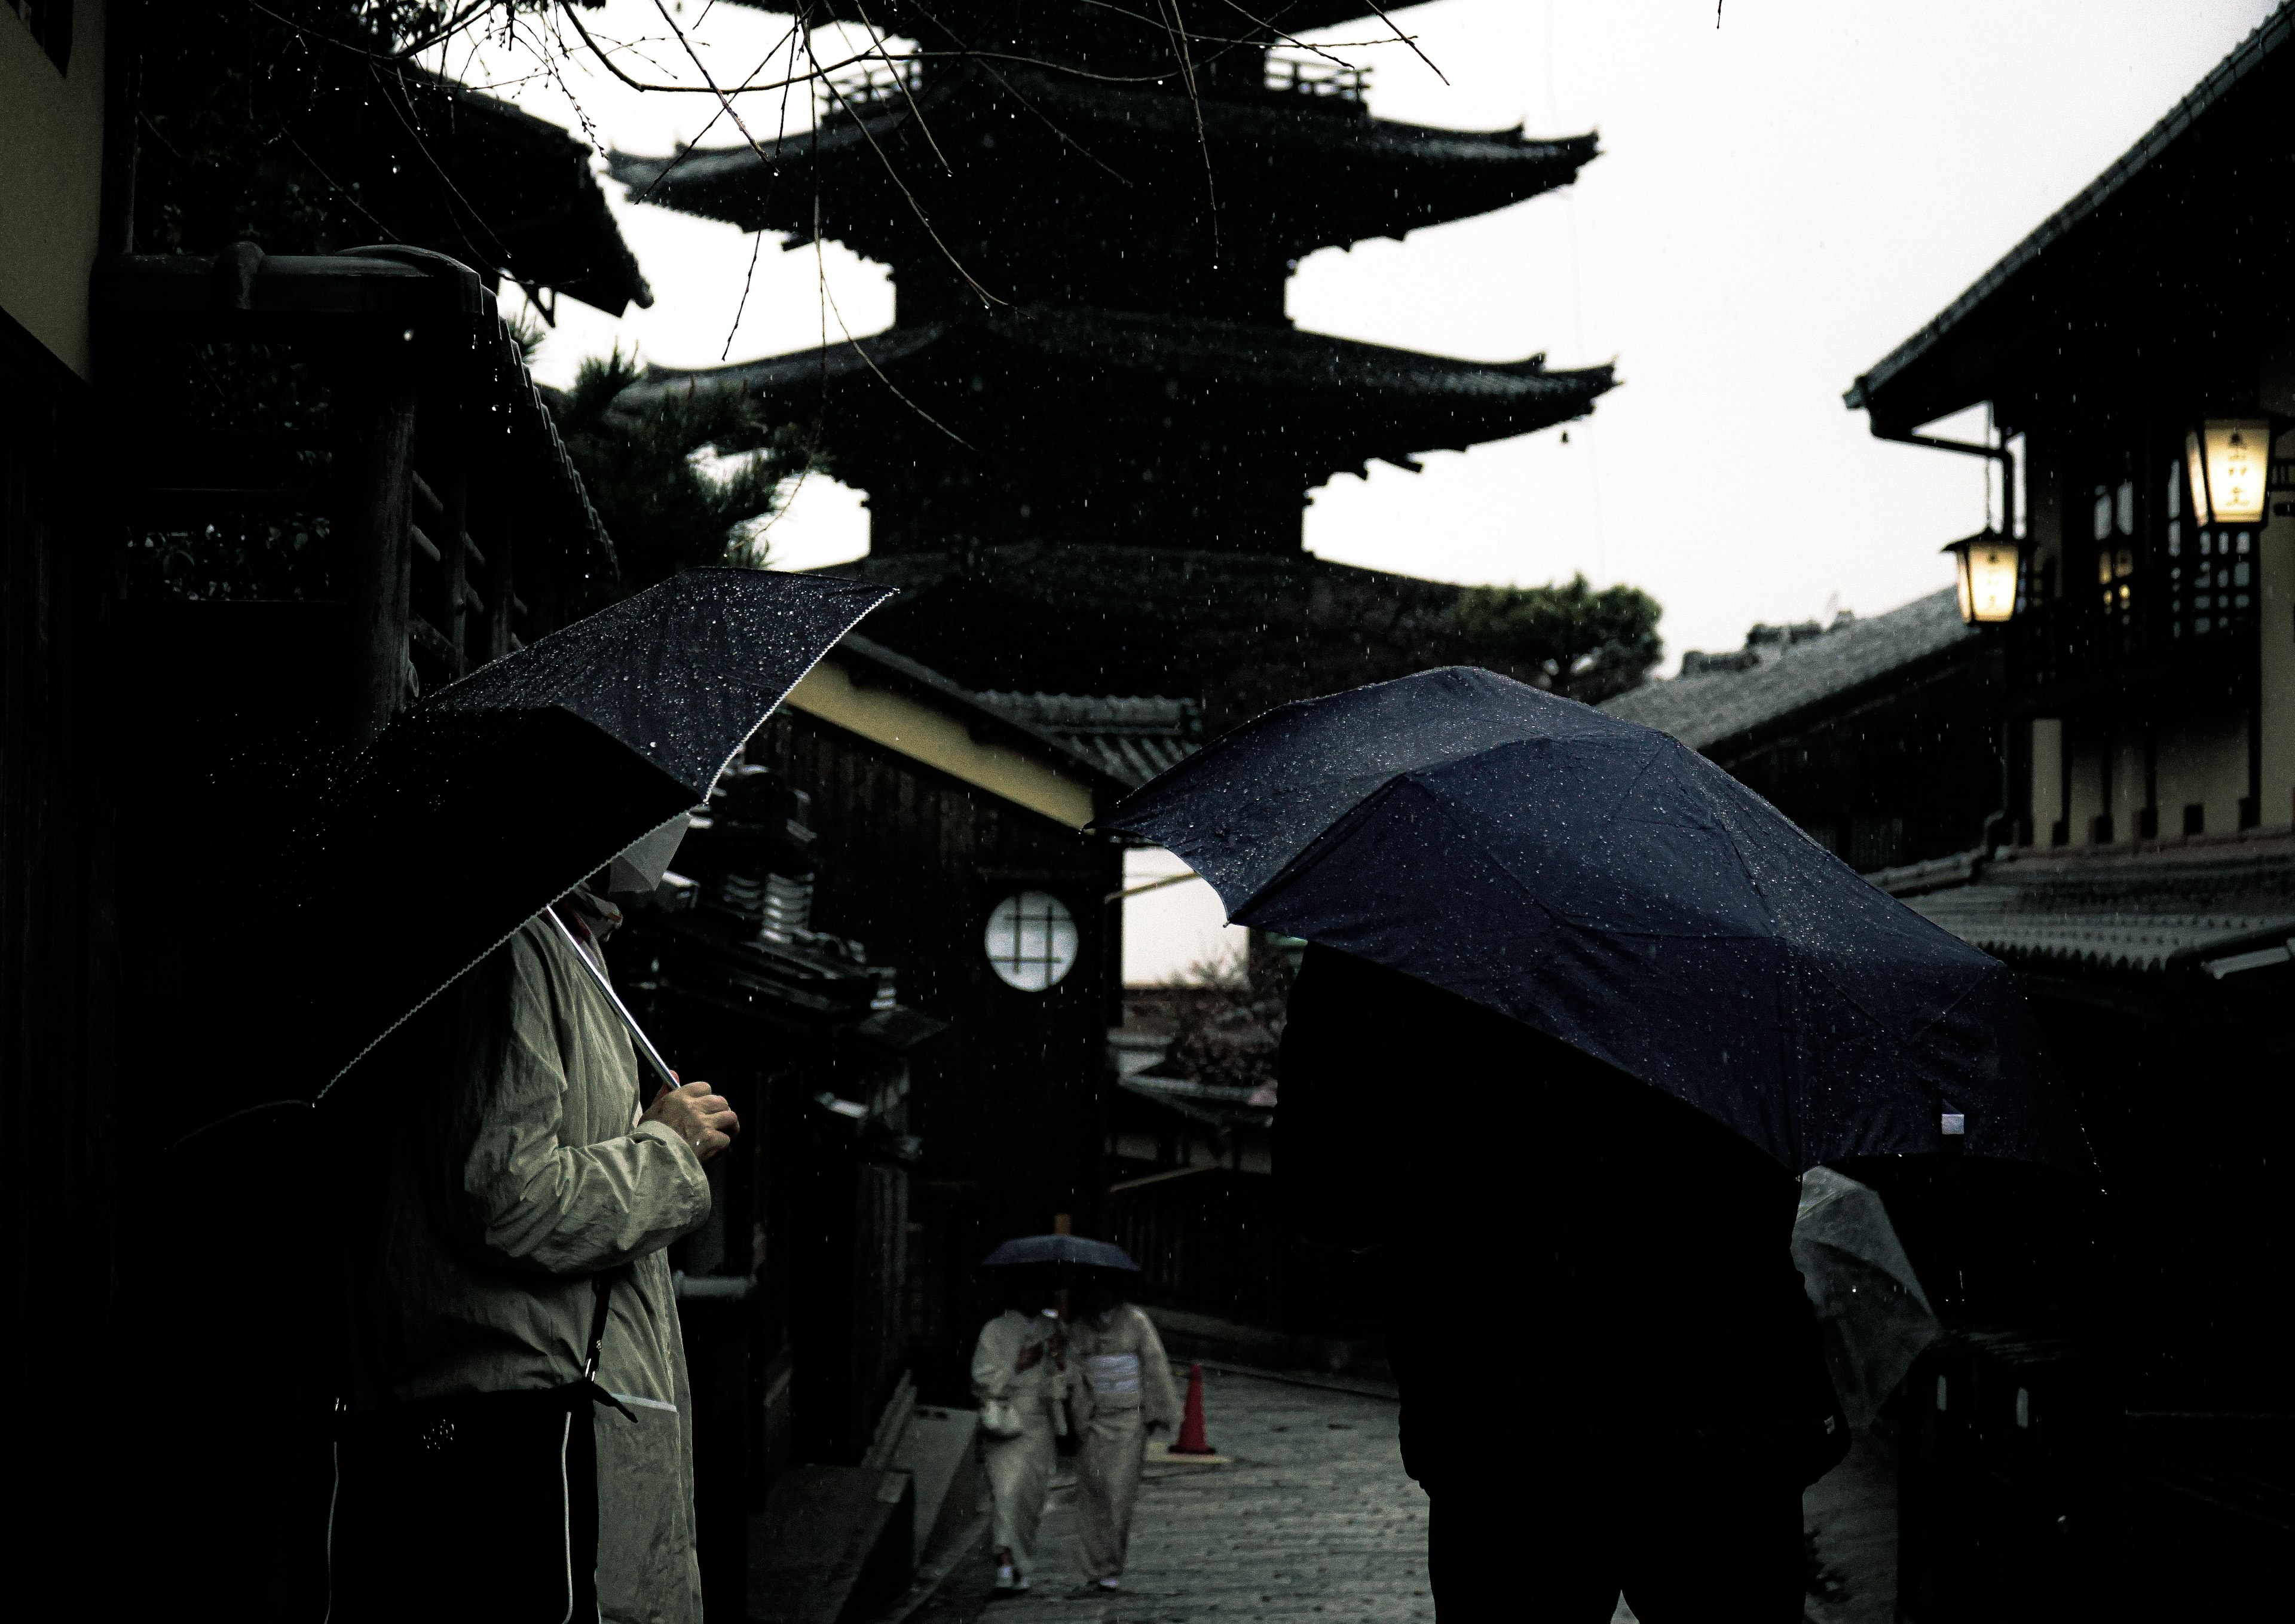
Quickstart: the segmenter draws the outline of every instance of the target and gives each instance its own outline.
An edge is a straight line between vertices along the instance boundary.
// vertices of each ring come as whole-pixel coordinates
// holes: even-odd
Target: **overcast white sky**
[[[1622,382],[1586,424],[1428,460],[1420,476],[1380,466],[1319,491],[1306,518],[1307,545],[1330,559],[1462,582],[1626,581],[1660,599],[1670,665],[1683,649],[1736,647],[1751,622],[1886,610],[1949,580],[1938,547],[1984,522],[1983,463],[1873,440],[1840,393],[2119,154],[2273,9],[2269,0],[1727,0],[1719,29],[1708,0],[1437,0],[1395,13],[1450,83],[1397,45],[1344,53],[1372,63],[1377,116],[1456,127],[1600,132],[1604,151],[1576,187],[1484,217],[1311,257],[1291,282],[1289,311],[1301,326],[1356,339],[1488,360],[1545,351],[1556,366],[1616,359]],[[821,257],[835,313],[826,311],[813,254],[764,241],[736,330],[753,243],[734,229],[625,202],[608,183],[624,230],[658,295],[655,308],[613,322],[568,303],[538,367],[553,382],[617,341],[659,363],[693,365],[780,352],[889,324],[893,301],[883,269],[832,248]],[[508,88],[530,110],[580,129],[576,100],[600,143],[653,153],[698,133],[713,110],[706,98],[632,93],[577,61]],[[867,524],[855,494],[813,480],[772,533],[783,563],[828,563],[864,551]],[[750,71],[787,23],[782,17],[691,0],[674,6],[722,83]],[[689,77],[651,0],[614,0],[591,24],[602,38],[645,40],[655,69]],[[530,58],[498,52],[446,66],[475,82],[531,75]],[[743,116],[762,135],[779,121],[778,97],[756,96]],[[1358,24],[1327,37],[1361,40],[1376,30]],[[1177,910],[1190,885],[1157,895]]]

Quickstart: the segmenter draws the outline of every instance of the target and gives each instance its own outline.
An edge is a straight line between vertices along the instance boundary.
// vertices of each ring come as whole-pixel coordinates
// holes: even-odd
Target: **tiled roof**
[[[873,641],[849,632],[837,644],[840,657],[875,667],[878,681],[890,676],[932,695],[942,704],[970,711],[980,719],[976,726],[1000,730],[1066,759],[1088,773],[1111,779],[1126,788],[1138,787],[1111,770],[1097,753],[1083,747],[1055,730],[1046,728],[997,701],[998,697],[967,688],[924,663]]]
[[[1065,742],[1135,789],[1200,747],[1203,728],[1201,707],[1192,700],[1150,697],[1105,697],[987,691],[977,696],[984,703]]]
[[[1855,381],[1843,396],[1850,409],[1873,409],[1886,416],[1878,398],[1892,379],[1911,368],[2030,265],[2088,219],[2102,213],[2117,194],[2180,142],[2195,148],[2201,139],[2191,132],[2238,84],[2262,68],[2266,59],[2295,39],[2295,4],[2283,4],[2260,24],[2160,120],[2095,181],[2049,217],[1942,312]]]
[[[1907,906],[1962,939],[2007,961],[2041,967],[2158,974],[2189,965],[2230,973],[2285,959],[2283,950],[2295,933],[2295,854],[2283,837],[2258,850],[2213,848],[1967,864],[1972,882],[1905,896]],[[1919,883],[1910,869],[1873,877],[1905,881],[1884,887],[1901,892]]]
[[[898,588],[901,594],[870,618],[870,635],[980,691],[1219,696],[1206,714],[1206,728],[1226,727],[1297,692],[1254,687],[1237,694],[1232,673],[1258,660],[1292,656],[1303,673],[1321,639],[1350,637],[1360,627],[1399,650],[1446,645],[1461,586],[1336,563],[1309,553],[1217,552],[1184,548],[1038,541],[932,552],[870,554],[836,571]],[[1025,637],[981,637],[976,627],[1026,626]],[[1338,664],[1359,670],[1362,644],[1352,640]]]
[[[1274,324],[1041,305],[1001,309],[956,321],[903,325],[857,340],[747,363],[689,370],[654,366],[620,398],[627,405],[690,387],[735,384],[760,397],[818,394],[822,383],[891,374],[935,349],[983,340],[1088,368],[1095,374],[1132,372],[1232,390],[1244,384],[1254,393],[1327,391],[1358,400],[1367,396],[1417,396],[1512,409],[1539,424],[1583,414],[1615,381],[1612,366],[1549,371],[1542,355],[1511,363],[1478,363],[1360,342]]]
[[[1858,690],[1964,643],[1973,646],[1975,634],[1959,620],[1954,591],[1947,589],[1878,616],[1841,624],[1817,637],[1761,653],[1758,662],[1743,670],[1709,673],[1646,684],[1604,702],[1600,708],[1621,718],[1645,723],[1707,753],[1812,707]]]
[[[807,239],[817,219],[825,233],[862,251],[920,238],[916,204],[946,233],[980,209],[997,209],[1011,166],[1083,146],[1122,189],[1143,184],[1163,167],[1205,144],[1221,158],[1221,207],[1249,213],[1274,243],[1295,249],[1402,233],[1486,212],[1569,184],[1599,152],[1596,135],[1532,138],[1521,128],[1465,132],[1364,117],[1335,117],[1298,97],[1191,98],[1171,88],[1092,82],[1012,66],[942,75],[917,94],[867,102],[793,135],[654,156],[610,151],[608,168],[636,200]],[[911,208],[888,185],[888,152],[898,154],[905,126],[922,118],[951,168],[935,162],[902,169]],[[975,208],[953,212],[950,200],[973,192]],[[1013,122],[1014,102],[1034,116]]]
[[[1223,1130],[1239,1126],[1265,1127],[1273,1123],[1274,1109],[1262,1099],[1259,1091],[1250,1089],[1204,1084],[1147,1072],[1118,1077],[1117,1087],[1196,1120]]]
[[[455,241],[437,244],[450,251],[460,246],[487,264],[617,316],[631,306],[651,307],[655,298],[615,219],[590,164],[592,149],[561,127],[452,79],[403,65],[392,74],[416,119],[429,118],[444,126],[419,132],[435,143],[445,138],[457,167],[451,183],[461,200],[481,218],[458,229]]]
[[[878,0],[874,5],[860,0],[820,0],[810,13],[814,26],[831,21],[857,22],[875,31],[915,35],[936,45],[945,33],[978,27],[984,17],[1001,21],[1009,16],[1011,0],[936,0],[929,6],[914,0]],[[1424,0],[1390,0],[1383,8],[1357,0],[1274,0],[1273,4],[1254,7],[1255,13],[1287,34],[1355,20],[1383,18],[1385,13],[1401,11]],[[740,4],[787,11],[761,0],[739,0]]]

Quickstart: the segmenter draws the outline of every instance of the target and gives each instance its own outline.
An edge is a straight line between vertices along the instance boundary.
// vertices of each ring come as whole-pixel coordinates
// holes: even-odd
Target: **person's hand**
[[[683,1084],[673,1090],[665,1084],[641,1120],[660,1122],[679,1134],[694,1149],[701,1161],[706,1162],[729,1146],[731,1137],[739,1130],[738,1119],[726,1099],[714,1091],[709,1084],[699,1081]]]

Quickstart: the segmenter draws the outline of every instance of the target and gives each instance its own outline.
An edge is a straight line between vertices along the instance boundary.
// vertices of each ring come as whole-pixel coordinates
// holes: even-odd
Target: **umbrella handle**
[[[551,906],[546,906],[543,910],[575,952],[577,959],[609,1003],[631,1035],[635,1047],[673,1090],[682,1086],[678,1074],[673,1070],[625,1004],[603,970]]]

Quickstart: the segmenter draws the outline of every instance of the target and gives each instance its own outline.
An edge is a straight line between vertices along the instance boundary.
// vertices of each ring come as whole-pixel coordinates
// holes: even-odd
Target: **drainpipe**
[[[1868,422],[1872,435],[1885,440],[1997,461],[2003,469],[2002,534],[2013,539],[2016,537],[2015,457],[2005,443],[1997,447],[1887,428],[1868,412]],[[1988,861],[1998,847],[2013,845],[2013,805],[2012,723],[2003,717],[1999,750],[2002,774],[2000,810],[1988,819],[1981,837],[1982,853]]]
[[[2016,533],[2015,492],[2014,487],[2015,464],[2014,453],[2005,445],[1995,447],[1884,428],[1877,420],[1869,420],[1873,437],[1886,440],[1998,461],[2004,469],[2002,534],[2013,539]]]

